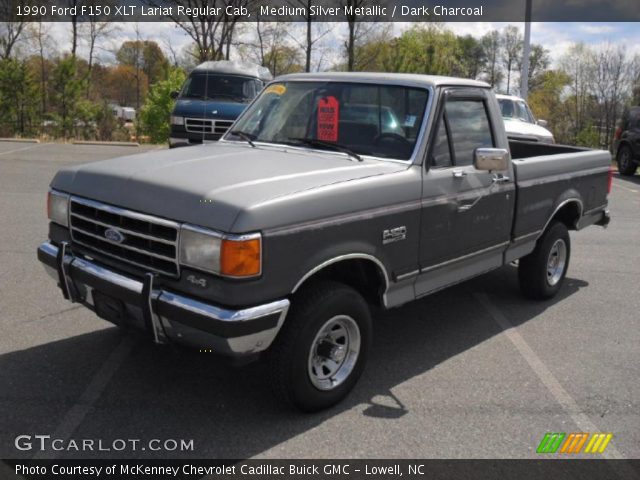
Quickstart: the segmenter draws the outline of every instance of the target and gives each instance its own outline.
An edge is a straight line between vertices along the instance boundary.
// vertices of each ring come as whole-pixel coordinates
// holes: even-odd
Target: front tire
[[[360,294],[350,287],[336,282],[324,281],[308,285],[294,297],[290,311],[269,355],[269,366],[272,387],[276,396],[285,403],[305,412],[313,412],[328,408],[343,399],[354,387],[364,368],[370,350],[372,323],[369,308]]]
[[[561,288],[568,268],[570,256],[570,239],[567,227],[559,221],[554,221],[547,229],[539,241],[533,252],[520,260],[518,270],[520,287],[523,294],[529,298],[540,300],[548,299],[554,297]]]
[[[616,161],[617,161],[618,169],[621,175],[628,176],[634,175],[637,168],[637,164],[633,161],[631,149],[626,145],[621,145],[618,150]]]

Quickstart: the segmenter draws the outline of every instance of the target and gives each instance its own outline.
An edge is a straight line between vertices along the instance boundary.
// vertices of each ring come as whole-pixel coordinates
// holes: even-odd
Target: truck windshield
[[[259,80],[248,77],[229,75],[225,75],[203,72],[194,73],[188,78],[183,87],[181,93],[181,98],[202,99],[213,99],[221,101],[246,103],[252,100],[261,89],[262,84]]]
[[[515,101],[510,99],[498,99],[501,110],[501,114],[503,118],[516,119],[528,123],[535,123],[535,120],[527,105],[524,101],[518,100]]]
[[[429,93],[426,89],[399,86],[333,82],[292,81],[275,83],[268,86],[254,103],[240,118],[234,127],[234,131],[241,132],[255,142],[286,144],[332,150],[342,149],[362,155],[401,160],[407,160],[411,158],[421,127]],[[232,132],[227,133],[227,139],[242,140]]]

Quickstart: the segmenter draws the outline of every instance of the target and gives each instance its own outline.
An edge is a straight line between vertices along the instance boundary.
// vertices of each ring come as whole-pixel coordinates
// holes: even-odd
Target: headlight
[[[68,227],[69,199],[69,195],[59,192],[50,189],[47,196],[47,215],[50,220],[63,226]]]
[[[184,117],[180,116],[172,116],[174,115],[170,116],[170,123],[173,125],[184,125]]]
[[[199,227],[187,225],[182,225],[180,241],[180,264],[220,275],[239,278],[255,276],[261,274],[261,234],[240,235],[242,236],[225,235]]]

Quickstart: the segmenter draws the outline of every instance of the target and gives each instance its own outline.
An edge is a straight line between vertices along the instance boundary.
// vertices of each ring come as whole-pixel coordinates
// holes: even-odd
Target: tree
[[[560,60],[560,66],[563,72],[569,77],[570,81],[568,85],[569,96],[565,101],[568,107],[571,116],[572,124],[571,128],[573,140],[577,137],[578,133],[584,130],[591,101],[589,93],[589,71],[593,56],[592,52],[582,43],[578,43],[571,46],[567,52]]]
[[[38,83],[32,73],[28,68],[26,62],[13,59],[2,59],[0,63],[0,124],[5,127],[1,129],[9,135],[18,134],[22,135],[35,132],[37,123],[39,99],[39,93]]]
[[[267,67],[274,76],[277,76],[290,73],[296,73],[304,71],[304,67],[299,50],[289,46],[281,45],[273,48],[266,52],[265,54],[263,66]]]
[[[556,140],[561,143],[568,143],[573,141],[569,131],[570,123],[568,120],[569,116],[566,110],[566,106],[563,102],[563,92],[571,80],[567,74],[560,70],[548,70],[541,73],[537,76],[537,87],[530,94],[528,98],[528,104],[536,117],[547,120]]]
[[[479,75],[487,60],[485,50],[481,42],[477,40],[471,35],[457,37],[458,43],[458,69],[455,74],[462,77],[476,79]]]
[[[139,67],[145,74],[149,85],[165,79],[169,68],[169,63],[167,59],[159,46],[155,41],[139,40],[123,42],[116,54],[116,58],[119,64],[135,67]]]
[[[314,0],[285,0],[291,5],[295,7],[303,7],[306,13],[304,17],[304,40],[300,40],[299,32],[295,29],[287,32],[292,40],[302,49],[305,57],[305,72],[310,72],[312,69],[312,59],[313,53],[321,39],[331,32],[333,26],[328,27],[329,23],[325,22],[315,22],[311,7],[315,5]],[[318,69],[320,69],[321,60],[318,64]]]
[[[168,141],[169,133],[169,117],[174,107],[175,102],[171,98],[170,94],[172,91],[179,90],[185,79],[185,72],[178,68],[172,68],[169,72],[166,80],[159,81],[153,85],[145,103],[139,113],[138,120],[142,133],[148,135],[153,143],[164,143]]]
[[[529,90],[532,91],[538,87],[541,79],[539,77],[549,68],[550,62],[549,51],[542,46],[534,43],[531,47],[529,59],[529,67],[528,76]],[[522,71],[522,60],[520,59],[518,63],[518,70]]]
[[[504,30],[501,37],[502,50],[502,55],[501,60],[507,72],[507,80],[506,93],[509,94],[510,92],[511,74],[516,63],[522,54],[523,42],[523,38],[519,29],[512,25],[508,25]]]
[[[51,38],[49,34],[50,27],[50,23],[38,21],[32,24],[33,33],[33,37],[36,41],[39,58],[40,73],[41,95],[41,115],[44,115],[47,109],[47,63],[45,57],[45,51],[47,50],[47,46],[50,42]]]
[[[197,58],[199,63],[211,60],[229,59],[230,49],[237,22],[241,19],[240,15],[228,15],[224,13],[220,15],[195,15],[186,20],[176,15],[171,17],[175,24],[185,32],[197,45]],[[250,7],[255,0],[174,0],[174,4],[194,9],[199,12],[205,6],[217,7],[225,10],[225,6],[232,4],[236,7]],[[151,4],[157,6],[165,6],[165,2],[157,0],[150,0]],[[177,12],[177,7],[172,10]]]
[[[112,22],[98,22],[94,17],[90,17],[88,22],[88,35],[87,39],[89,52],[88,53],[88,74],[89,80],[87,83],[87,97],[89,96],[92,84],[91,78],[96,46],[100,37],[107,37],[113,33],[118,27]]]
[[[502,80],[502,73],[500,70],[499,64],[501,49],[500,33],[496,30],[493,30],[483,36],[480,42],[483,50],[483,55],[486,59],[485,68],[487,75],[487,81],[494,89]]]
[[[434,75],[452,75],[458,66],[457,59],[459,55],[457,38],[453,33],[438,24],[433,23],[424,25],[417,25],[404,32],[401,36],[392,40],[382,63],[385,71],[429,74]]]
[[[344,45],[347,60],[346,71],[353,71],[357,69],[356,61],[357,45],[366,42],[368,37],[373,29],[382,24],[378,22],[361,22],[356,14],[356,9],[360,9],[372,4],[372,0],[342,0],[341,5],[346,13],[346,20],[348,32],[346,41]]]
[[[72,28],[71,51],[71,56],[76,57],[78,42],[79,44],[79,32],[78,17],[77,13],[75,13],[70,15],[70,20]],[[77,12],[78,0],[66,0],[67,6],[71,8],[70,12]]]
[[[104,96],[110,100],[122,106],[135,106],[138,98],[145,99],[148,91],[146,86],[148,83],[146,79],[146,75],[141,71],[137,72],[134,66],[126,65],[117,65],[108,70],[105,81]],[[141,86],[139,92],[131,86],[136,84],[138,78]]]
[[[0,24],[0,59],[7,59],[11,57],[14,48],[25,30],[27,23],[24,19],[26,17],[17,17],[16,10],[17,4],[25,4],[19,0],[15,1],[9,0],[5,0],[0,3],[0,17],[3,21]]]
[[[78,113],[78,104],[81,95],[85,87],[84,82],[86,81],[78,74],[78,64],[75,56],[71,55],[59,60],[52,73],[51,83],[54,92],[55,117],[58,122],[59,131],[64,138],[68,138],[73,132],[76,122],[76,116]]]
[[[592,94],[598,102],[598,117],[596,125],[599,133],[600,146],[611,147],[611,141],[617,120],[625,104],[632,95],[633,91],[634,69],[634,60],[627,57],[626,51],[622,46],[614,47],[610,43],[596,48],[593,54],[593,62],[591,66],[590,82]]]
[[[384,71],[383,62],[389,57],[391,44],[389,40],[392,36],[392,27],[389,23],[360,22],[357,27],[357,41],[355,46],[354,71]],[[372,26],[363,31],[358,29],[366,23],[367,27]]]

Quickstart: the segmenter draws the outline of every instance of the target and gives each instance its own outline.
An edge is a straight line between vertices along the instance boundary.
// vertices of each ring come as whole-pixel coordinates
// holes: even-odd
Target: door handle
[[[457,211],[460,212],[465,212],[473,208],[483,197],[484,196],[478,196],[471,202],[464,203],[458,204]]]
[[[493,183],[506,183],[510,181],[510,178],[507,176],[500,174],[496,175],[495,174],[492,178]]]
[[[453,177],[457,178],[461,178],[467,176],[467,172],[461,169],[454,169],[452,172]]]

